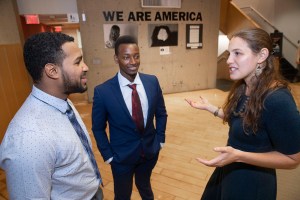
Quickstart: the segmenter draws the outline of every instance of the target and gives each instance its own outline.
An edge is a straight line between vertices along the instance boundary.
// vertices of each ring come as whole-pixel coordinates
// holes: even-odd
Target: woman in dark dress
[[[224,122],[229,124],[229,137],[226,147],[215,147],[214,151],[219,152],[218,156],[210,160],[206,160],[201,158],[196,158],[199,162],[207,166],[216,168],[209,181],[202,196],[201,200],[275,200],[277,191],[276,174],[275,169],[292,169],[298,166],[300,162],[300,116],[294,100],[292,96],[287,82],[280,78],[276,70],[272,51],[272,41],[268,33],[261,29],[255,28],[253,29],[246,29],[236,33],[232,36],[228,48],[229,56],[227,62],[229,68],[230,78],[235,82],[222,109],[211,104],[204,98],[200,97],[200,101],[194,101],[190,99],[185,99],[192,107],[203,110],[206,110],[223,119]]]

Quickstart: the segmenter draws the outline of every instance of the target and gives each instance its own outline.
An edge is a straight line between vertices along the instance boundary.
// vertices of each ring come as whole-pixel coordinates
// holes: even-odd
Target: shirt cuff
[[[166,144],[164,143],[160,143],[161,148],[164,148],[162,147]]]
[[[106,164],[110,164],[110,163],[113,159],[113,157],[112,157],[105,161]]]

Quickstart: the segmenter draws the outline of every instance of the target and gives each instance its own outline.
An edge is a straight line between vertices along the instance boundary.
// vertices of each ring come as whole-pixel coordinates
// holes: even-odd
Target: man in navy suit
[[[140,59],[139,47],[135,38],[127,35],[119,37],[115,44],[115,51],[114,60],[119,66],[119,72],[111,79],[95,87],[92,114],[92,128],[98,147],[103,158],[106,163],[110,163],[114,181],[114,186],[115,200],[130,200],[133,182],[133,177],[135,177],[135,183],[140,194],[143,200],[153,200],[154,196],[151,188],[150,179],[152,171],[157,162],[159,152],[165,142],[165,132],[167,120],[167,115],[163,95],[158,80],[154,75],[150,75],[139,73]],[[140,131],[136,125],[132,117],[132,90],[128,85],[136,84],[137,91],[139,96],[142,108],[144,123],[144,129]],[[107,122],[109,126],[109,140],[106,132]]]

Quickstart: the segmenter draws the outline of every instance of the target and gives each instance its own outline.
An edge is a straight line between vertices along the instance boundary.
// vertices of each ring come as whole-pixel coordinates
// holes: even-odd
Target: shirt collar
[[[70,103],[70,101],[68,99],[66,100],[61,99],[54,96],[50,95],[39,89],[33,85],[32,91],[31,94],[33,96],[39,100],[55,108],[61,112],[63,113],[67,113],[66,112],[69,107],[68,103]]]
[[[133,82],[131,82],[123,76],[120,72],[119,70],[118,75],[118,80],[121,87],[123,87],[133,84],[142,85],[142,82],[140,78],[139,74],[138,72]]]

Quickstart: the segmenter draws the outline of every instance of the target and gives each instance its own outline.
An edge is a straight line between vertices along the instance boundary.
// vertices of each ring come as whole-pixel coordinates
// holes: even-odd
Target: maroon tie
[[[132,117],[140,133],[142,133],[144,129],[144,122],[143,113],[140,100],[138,93],[136,89],[136,84],[131,84],[133,85],[128,85],[132,90]]]

